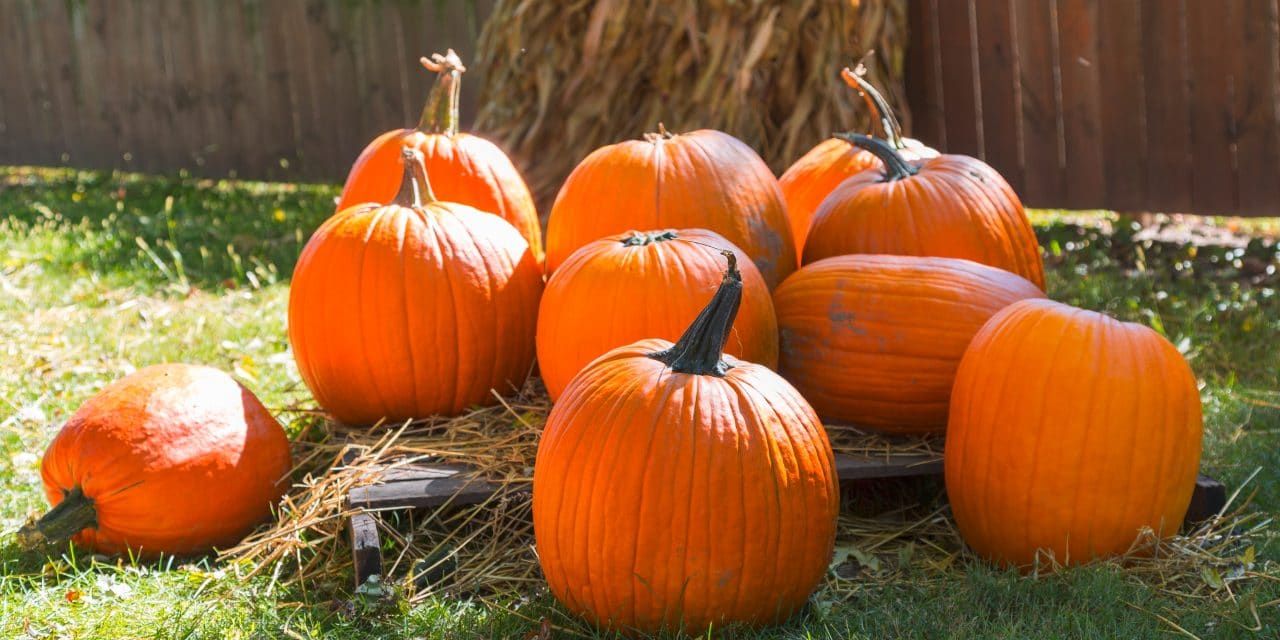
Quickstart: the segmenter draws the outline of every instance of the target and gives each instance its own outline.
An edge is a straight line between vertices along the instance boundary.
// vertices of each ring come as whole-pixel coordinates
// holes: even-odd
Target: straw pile
[[[857,95],[842,84],[838,72],[874,48],[869,79],[881,87],[906,119],[902,72],[907,26],[906,0],[809,0],[802,2],[663,0],[580,0],[573,2],[538,2],[531,0],[498,0],[481,36],[476,66],[487,71],[475,128],[497,141],[518,161],[545,215],[561,183],[575,165],[593,149],[654,130],[661,121],[674,132],[713,127],[739,137],[758,150],[776,173],[833,131],[867,130],[871,122]]]

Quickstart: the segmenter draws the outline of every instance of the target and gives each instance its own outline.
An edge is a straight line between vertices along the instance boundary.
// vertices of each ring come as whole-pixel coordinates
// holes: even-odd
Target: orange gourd
[[[402,169],[401,150],[406,147],[421,151],[436,196],[443,201],[468,205],[482,211],[496,214],[509,222],[526,240],[537,259],[541,261],[543,251],[540,225],[534,201],[522,177],[509,158],[498,146],[486,139],[472,134],[459,132],[459,99],[461,76],[465,68],[452,48],[443,56],[435,53],[431,59],[421,58],[422,65],[438,75],[416,128],[392,130],[373,140],[362,152],[350,170],[336,210],[341,211],[361,203],[388,203],[400,189]]]
[[[855,134],[840,134],[852,143],[877,155],[884,162],[885,170],[866,170],[841,183],[822,203],[816,211],[804,249],[804,265],[828,257],[849,254],[888,254],[964,258],[1017,273],[1043,289],[1045,282],[1041,257],[1034,232],[1016,193],[996,171],[979,160],[967,156],[950,154],[910,163],[884,141]]]
[[[945,480],[955,520],[965,540],[978,555],[1003,565],[1025,567],[1057,563],[1071,565],[1128,551],[1144,527],[1163,537],[1176,533],[1184,517],[1196,480],[1202,441],[1201,403],[1194,374],[1174,346],[1152,329],[1046,300],[1019,301],[994,316],[973,339],[956,374],[945,455]]]
[[[593,362],[571,381],[549,416],[537,454],[533,486],[533,516],[539,560],[552,592],[570,611],[600,626],[636,635],[678,628],[692,635],[733,622],[759,625],[783,620],[801,607],[824,575],[832,553],[838,504],[834,457],[821,424],[802,396],[777,374],[762,366],[721,355],[744,289],[732,252],[726,252],[731,265],[715,295],[677,343],[650,338],[613,350]]]
[[[359,424],[458,413],[471,405],[495,403],[491,390],[506,392],[521,386],[533,364],[536,315],[542,287],[541,271],[527,242],[503,219],[461,204],[438,201],[433,195],[419,153],[406,148],[401,192],[387,205],[362,204],[340,211],[323,224],[306,244],[294,273],[289,302],[289,338],[301,375],[319,404],[340,421]]]
[[[548,223],[546,269],[550,276],[577,249],[594,240],[633,229],[702,228],[716,232],[747,253],[771,289],[798,266],[795,247],[791,239],[782,194],[770,169],[749,146],[724,132],[704,129],[677,136],[660,127],[659,133],[646,134],[644,140],[625,141],[595,150],[575,168],[557,195]]]
[[[791,165],[778,180],[785,198],[793,237],[798,253],[802,253],[813,215],[825,197],[846,179],[864,170],[883,167],[882,162],[873,154],[839,137],[831,137],[818,144]],[[880,124],[887,142],[896,149],[905,160],[912,161],[939,156],[936,150],[915,139],[904,137],[895,114],[882,94],[865,79],[866,67],[860,63],[854,70],[842,69],[841,76],[847,85],[860,93],[874,117]]]
[[[169,364],[146,367],[113,382],[83,404],[59,431],[41,461],[42,481],[52,510],[19,533],[19,540],[29,545],[72,537],[77,544],[99,553],[128,553],[149,559],[161,554],[195,555],[235,545],[258,524],[268,519],[287,485],[291,464],[289,443],[281,426],[251,392],[222,371],[202,366]]]
[[[1045,296],[1036,286],[1018,275],[962,259],[875,255],[847,255],[821,260],[799,269],[774,292],[781,338],[780,373],[799,389],[823,419],[899,434],[941,433],[946,429],[950,394],[957,366],[971,338],[993,314],[1015,301]]]
[[[595,241],[575,251],[548,282],[539,309],[537,344],[539,370],[553,400],[557,399],[571,378],[597,357],[614,348],[648,337],[676,340],[703,307],[708,293],[715,290],[724,271],[718,253],[707,248],[734,250],[742,262],[745,300],[725,346],[727,353],[775,369],[778,355],[777,325],[767,285],[743,252],[714,232],[697,229],[644,232],[630,232]]]

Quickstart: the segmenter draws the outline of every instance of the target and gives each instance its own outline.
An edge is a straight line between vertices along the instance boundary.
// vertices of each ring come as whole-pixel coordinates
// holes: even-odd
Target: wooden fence
[[[916,135],[947,150],[983,157],[1007,177],[1028,204],[1033,206],[1280,216],[1280,20],[1277,0],[911,0],[912,39],[907,67],[908,87]]]

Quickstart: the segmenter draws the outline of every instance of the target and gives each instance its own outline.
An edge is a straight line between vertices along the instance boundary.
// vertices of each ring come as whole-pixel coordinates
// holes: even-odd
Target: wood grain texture
[[[1066,186],[1061,205],[1078,210],[1105,206],[1102,196],[1105,190],[1105,161],[1103,153],[1099,66],[1106,63],[1098,56],[1098,8],[1095,3],[1076,0],[1058,0],[1057,22],[1059,35],[1063,150],[1066,172]]]
[[[1148,190],[1145,205],[1150,211],[1182,212],[1190,209],[1191,160],[1190,125],[1187,106],[1189,102],[1185,56],[1185,0],[1143,0],[1141,21],[1143,36],[1147,145],[1147,178]]]
[[[1026,174],[1024,192],[1018,194],[1029,202],[1064,202],[1066,190],[1063,142],[1061,135],[1062,109],[1057,64],[1056,5],[1048,2],[1019,2],[1014,4],[1014,19],[1019,62],[1022,115],[1022,133],[1024,144]]]
[[[1280,215],[1280,96],[1280,11],[1277,0],[1243,0],[1240,4],[1244,16],[1242,37],[1238,40],[1239,56],[1237,63],[1236,106],[1239,119],[1237,126],[1239,136],[1237,146],[1239,204],[1243,214],[1273,216]]]
[[[976,0],[975,5],[983,142],[984,160],[1004,176],[1017,193],[1025,194],[1025,176],[1021,134],[1022,120],[1019,77],[1018,54],[1014,34],[1012,5],[1021,0]]]

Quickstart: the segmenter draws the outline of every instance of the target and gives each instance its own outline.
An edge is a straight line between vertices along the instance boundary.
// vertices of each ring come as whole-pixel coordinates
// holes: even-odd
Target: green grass
[[[283,589],[264,576],[242,583],[233,567],[204,561],[189,564],[144,564],[69,554],[50,558],[18,551],[7,534],[45,507],[38,476],[39,456],[58,427],[83,400],[109,381],[138,367],[162,361],[201,362],[231,371],[277,412],[308,399],[288,351],[284,330],[288,275],[307,236],[331,211],[335,187],[213,182],[91,172],[0,169],[0,489],[0,637],[99,638],[526,637],[546,617],[558,631],[588,632],[543,595],[520,603],[432,599],[418,605],[362,601],[335,584]],[[1128,225],[1113,218],[1037,214],[1037,226],[1047,252],[1052,297],[1154,326],[1181,348],[1204,383],[1206,425],[1204,468],[1234,488],[1257,469],[1252,508],[1276,515],[1280,509],[1280,276],[1248,273],[1244,258],[1277,265],[1274,245],[1255,241],[1237,255],[1224,249],[1136,242]],[[764,638],[1158,638],[1185,632],[1207,638],[1274,638],[1280,628],[1280,583],[1264,581],[1233,585],[1235,595],[1192,601],[1162,592],[1109,564],[1034,579],[1004,572],[968,559],[943,576],[849,585],[847,597],[837,603],[821,593],[813,606],[781,628],[732,636]],[[1280,562],[1280,548],[1272,536],[1254,540],[1263,559]],[[1093,223],[1106,219],[1116,231],[1106,234]]]

